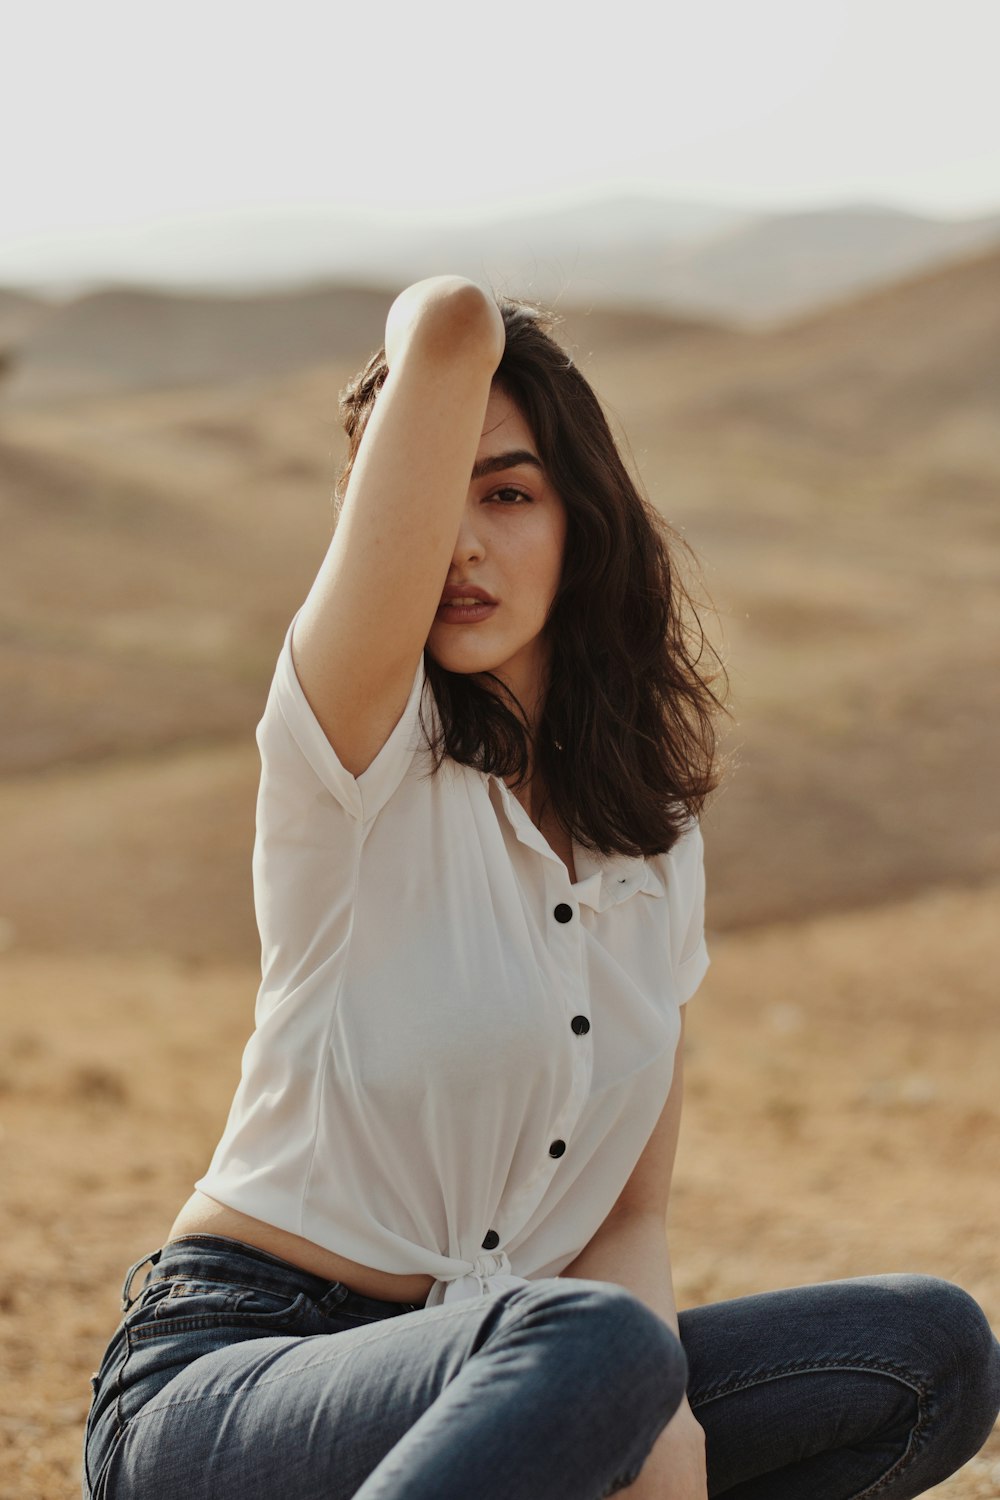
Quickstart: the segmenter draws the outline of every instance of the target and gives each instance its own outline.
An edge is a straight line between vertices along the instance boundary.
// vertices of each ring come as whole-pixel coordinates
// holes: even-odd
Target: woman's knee
[[[940,1412],[960,1428],[972,1456],[986,1441],[1000,1411],[1000,1345],[980,1304],[965,1289],[946,1279],[918,1273],[902,1273],[883,1279],[892,1285],[909,1314],[909,1336],[934,1388]]]
[[[956,1372],[963,1408],[979,1408],[988,1430],[993,1425],[1000,1410],[1000,1345],[981,1305],[965,1289],[945,1279],[927,1276],[916,1278],[923,1286],[930,1316],[935,1321],[942,1358]]]
[[[536,1314],[549,1317],[562,1331],[562,1340],[579,1369],[589,1369],[600,1382],[605,1399],[619,1392],[627,1407],[634,1409],[636,1402],[648,1397],[655,1411],[676,1410],[686,1390],[689,1367],[682,1343],[669,1324],[633,1293],[618,1284],[580,1278],[549,1278],[536,1284],[522,1295],[533,1300]]]

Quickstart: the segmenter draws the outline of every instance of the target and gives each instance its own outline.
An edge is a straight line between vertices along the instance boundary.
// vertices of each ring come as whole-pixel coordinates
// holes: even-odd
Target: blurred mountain
[[[995,281],[1000,248],[992,244],[835,300],[828,297],[804,315],[760,327],[685,310],[683,297],[674,311],[631,303],[613,307],[597,299],[553,303],[565,342],[608,350],[645,348],[654,361],[670,344],[702,349],[713,412],[724,400],[732,414],[741,403],[748,419],[767,402],[775,403],[774,420],[787,421],[792,403],[797,427],[807,409],[832,432],[843,421],[856,439],[858,422],[921,431],[921,383],[947,381],[956,399],[993,391],[979,376],[996,362]],[[333,360],[357,367],[380,345],[393,290],[369,285],[332,285],[240,296],[120,287],[86,293],[62,304],[8,294],[0,304],[0,346],[7,344],[0,370],[0,400],[8,407],[136,390],[267,379]],[[906,376],[895,416],[870,400],[871,378]],[[727,360],[736,345],[747,352],[726,370],[718,369],[711,351],[725,346]],[[508,287],[510,295],[528,295],[524,288]],[[747,336],[769,334],[768,343]],[[982,420],[969,409],[966,421]],[[951,348],[959,364],[952,370]]]
[[[613,252],[625,245],[661,248],[701,241],[755,219],[752,213],[634,193],[551,202],[546,208],[477,216],[380,215],[351,212],[332,206],[288,207],[166,220],[154,226],[116,226],[81,237],[65,236],[31,245],[30,256],[0,244],[0,282],[55,294],[59,300],[109,284],[155,286],[177,290],[256,294],[309,284],[342,281],[397,288],[422,274],[421,265],[488,278],[488,265],[499,278],[513,274],[529,292],[532,266],[553,272],[544,292],[550,298],[566,291],[565,277],[581,254]]]
[[[7,400],[59,399],[88,392],[273,374],[343,355],[357,363],[380,343],[386,306],[398,290],[412,280],[446,271],[469,276],[510,295],[538,299],[556,308],[603,310],[614,320],[631,313],[633,338],[649,339],[654,314],[681,323],[764,331],[1000,243],[1000,213],[949,221],[876,205],[855,204],[792,214],[739,212],[624,194],[470,223],[365,219],[335,211],[257,214],[169,225],[90,253],[91,273],[65,284],[73,246],[49,251],[65,258],[62,293],[44,281],[40,259],[32,294],[0,293],[0,378],[5,368]]]
[[[846,206],[759,218],[732,226],[708,240],[671,249],[656,258],[624,248],[617,271],[633,290],[629,299],[673,306],[760,329],[802,316],[821,305],[841,301],[865,291],[1000,242],[1000,214],[948,221],[875,205]]]

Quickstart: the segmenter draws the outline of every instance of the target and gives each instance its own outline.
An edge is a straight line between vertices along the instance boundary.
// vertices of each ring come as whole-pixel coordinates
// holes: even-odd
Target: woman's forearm
[[[665,1221],[657,1214],[624,1211],[606,1221],[599,1232],[561,1275],[616,1283],[627,1288],[669,1324],[679,1338],[679,1331]],[[707,1500],[707,1486],[704,1432],[692,1413],[686,1394],[649,1454],[638,1479],[623,1492],[632,1500]]]
[[[609,1218],[598,1233],[561,1275],[612,1282],[624,1286],[660,1316],[680,1336],[672,1279],[672,1270],[665,1223],[658,1215],[625,1211],[618,1216]]]

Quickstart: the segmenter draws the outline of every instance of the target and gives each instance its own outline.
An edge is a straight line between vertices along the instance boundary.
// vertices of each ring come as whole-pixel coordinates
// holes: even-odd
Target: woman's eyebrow
[[[487,457],[475,463],[472,472],[472,480],[476,480],[496,472],[521,465],[531,465],[544,472],[543,466],[539,458],[533,453],[527,450],[513,450]]]

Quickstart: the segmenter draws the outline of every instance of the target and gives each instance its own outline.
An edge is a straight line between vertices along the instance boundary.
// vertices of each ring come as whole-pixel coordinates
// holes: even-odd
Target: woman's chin
[[[470,657],[462,657],[457,654],[443,656],[437,653],[431,653],[437,664],[444,670],[457,675],[472,675],[496,670],[492,661],[475,660]]]
[[[426,648],[433,659],[443,670],[466,675],[481,672],[492,671],[506,659],[506,655],[495,650],[485,650],[471,642],[467,643],[446,642],[443,646],[439,638],[435,638],[437,632],[432,632],[426,644]]]

